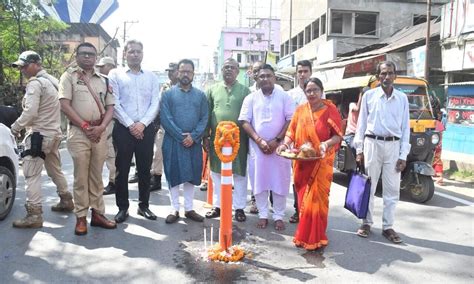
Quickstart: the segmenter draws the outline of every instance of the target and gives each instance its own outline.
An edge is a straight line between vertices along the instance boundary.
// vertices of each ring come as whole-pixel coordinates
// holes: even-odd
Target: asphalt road
[[[276,233],[271,222],[265,230],[255,228],[257,216],[248,214],[246,223],[234,223],[233,244],[239,244],[250,253],[242,262],[233,264],[216,263],[204,261],[201,256],[203,252],[203,228],[214,228],[214,237],[216,242],[219,220],[205,220],[204,224],[182,219],[178,223],[170,225],[163,222],[170,210],[167,189],[151,194],[150,208],[159,218],[155,221],[149,221],[136,214],[138,192],[136,183],[130,186],[131,205],[129,219],[115,230],[107,230],[90,227],[87,236],[74,236],[75,218],[73,214],[59,214],[50,211],[49,207],[57,202],[54,185],[44,173],[44,227],[40,229],[15,229],[11,227],[11,221],[24,216],[24,179],[20,177],[16,200],[11,214],[5,220],[0,222],[0,283],[166,283],[207,282],[227,283],[232,282],[289,282],[357,283],[474,283],[473,212],[474,192],[472,187],[462,187],[448,182],[446,187],[437,188],[437,194],[426,204],[421,205],[412,202],[404,194],[399,202],[395,227],[405,242],[400,245],[391,244],[381,234],[381,198],[376,198],[375,224],[370,239],[363,239],[353,234],[360,222],[342,207],[348,178],[337,173],[331,189],[328,233],[330,245],[322,251],[308,252],[294,247],[291,240],[296,227],[288,222],[286,231]],[[71,186],[73,169],[69,155],[62,149],[63,169]],[[203,207],[206,193],[196,189],[194,208],[203,215],[208,210]],[[107,217],[113,218],[117,210],[114,195],[105,197]],[[286,218],[293,214],[293,199],[288,198]]]

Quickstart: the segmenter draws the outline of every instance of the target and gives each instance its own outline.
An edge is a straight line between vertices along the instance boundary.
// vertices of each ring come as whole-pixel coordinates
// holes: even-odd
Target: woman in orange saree
[[[290,124],[283,144],[278,148],[277,153],[292,147],[298,149],[304,144],[310,142],[316,151],[323,158],[310,161],[296,160],[293,165],[295,190],[297,191],[300,221],[294,236],[294,242],[296,246],[312,251],[328,244],[328,239],[326,233],[329,205],[329,193],[333,175],[333,163],[336,150],[342,138],[341,123],[341,117],[334,104],[328,100],[321,99],[323,88],[322,82],[316,78],[311,78],[305,85],[305,92],[308,103],[299,106],[296,110]]]

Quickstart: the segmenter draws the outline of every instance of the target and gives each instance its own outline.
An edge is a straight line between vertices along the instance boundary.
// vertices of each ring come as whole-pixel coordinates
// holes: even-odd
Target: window
[[[416,15],[416,13],[413,17],[413,25],[417,25],[423,23],[427,22],[426,21],[426,15]],[[437,18],[436,16],[431,16],[431,20],[433,20]]]
[[[275,50],[275,48],[274,44],[271,44],[270,46],[270,50],[273,51]]]
[[[357,35],[371,35],[376,36],[377,16],[376,14],[360,13],[355,13],[355,32],[353,32]]]
[[[311,24],[309,25],[305,28],[305,38],[304,43],[307,44],[312,40],[311,31]]]
[[[330,30],[331,34],[336,34],[349,36],[353,35],[370,36],[377,36],[377,28],[378,14],[376,13],[359,12],[337,11],[332,10],[331,14],[330,25]]]
[[[298,36],[298,44],[297,49],[302,48],[304,45],[304,32],[302,31],[298,34],[297,38]]]
[[[295,37],[297,36],[293,37],[291,41],[291,45],[290,45],[291,47],[290,49],[292,54],[294,52],[297,50],[298,40],[297,42],[297,37]]]
[[[337,11],[333,11],[331,17],[331,33],[334,34],[350,34],[350,30],[352,23],[352,13],[343,12]]]
[[[281,44],[280,47],[280,51],[282,55],[286,55],[285,50],[285,44]]]
[[[312,40],[317,39],[319,36],[319,19],[316,19],[312,24]]]
[[[284,45],[284,50],[283,54],[286,55],[290,53],[290,42],[289,40],[285,42]]]
[[[249,62],[256,62],[260,60],[260,56],[257,54],[250,54],[249,57]]]
[[[257,41],[260,42],[262,41],[263,35],[262,33],[257,33],[256,36]]]
[[[236,40],[236,46],[241,47],[242,45],[242,38],[241,37],[237,37]]]
[[[324,35],[326,32],[326,14],[323,14],[320,19],[321,26],[320,31],[320,35]]]
[[[238,63],[242,63],[242,54],[241,53],[237,53],[237,59],[236,59]]]

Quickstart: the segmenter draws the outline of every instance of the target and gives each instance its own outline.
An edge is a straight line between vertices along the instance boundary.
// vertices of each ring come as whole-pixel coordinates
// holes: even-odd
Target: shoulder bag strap
[[[80,79],[85,83],[91,95],[94,99],[99,109],[101,116],[103,116],[105,112],[104,107],[100,102],[97,95],[90,85],[89,78],[88,78],[82,73],[80,73],[79,78]]]

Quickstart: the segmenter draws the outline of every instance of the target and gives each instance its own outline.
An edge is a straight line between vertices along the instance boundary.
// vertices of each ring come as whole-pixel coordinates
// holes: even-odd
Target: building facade
[[[304,1],[282,0],[281,5],[281,29],[280,33],[281,43],[281,50],[279,68],[283,69],[294,66],[295,62],[304,59],[313,60],[315,64],[321,64],[335,59],[339,56],[346,54],[363,47],[373,45],[389,37],[404,27],[415,25],[426,21],[427,1],[357,0],[308,0]],[[432,18],[440,15],[440,5],[446,1],[438,1],[432,0]]]
[[[241,71],[238,78],[239,82],[248,85],[249,79],[246,71],[254,62],[264,60],[267,50],[278,55],[280,52],[280,20],[276,19],[260,19],[253,27],[226,27],[222,28],[219,42],[217,58],[215,70],[217,70],[218,76],[221,79],[220,68],[223,64],[224,60],[228,58],[233,58],[239,63]]]

